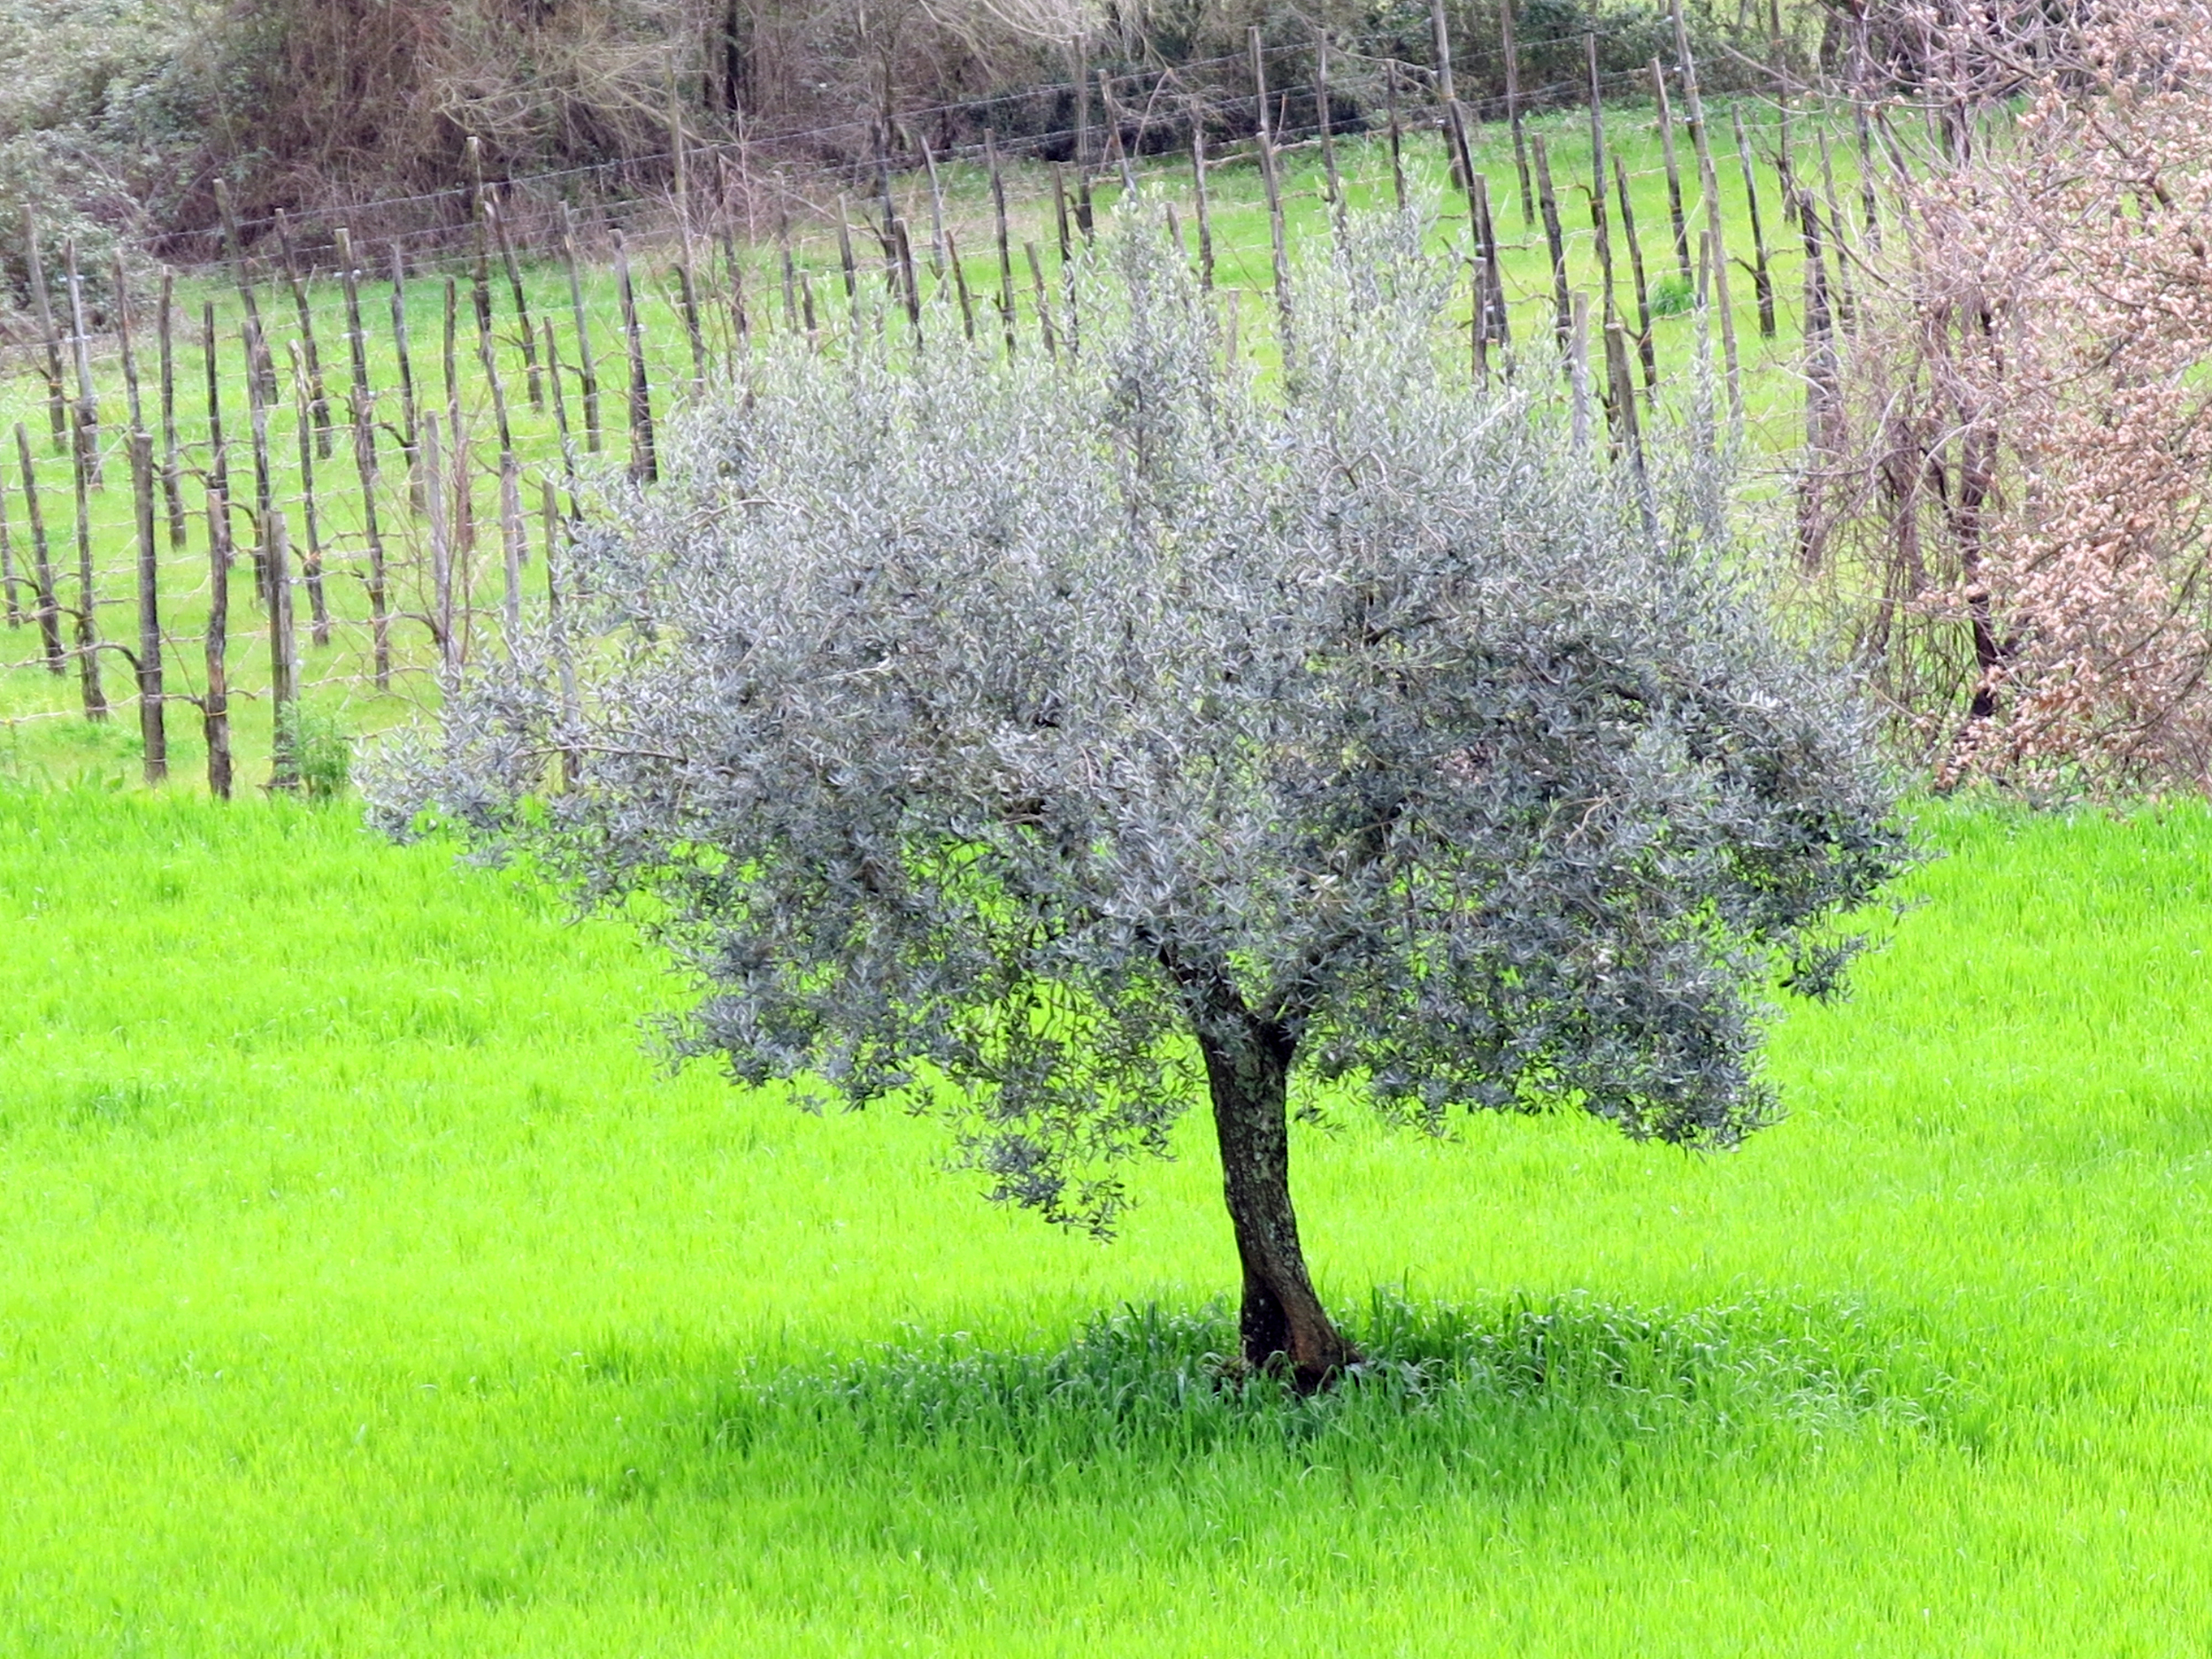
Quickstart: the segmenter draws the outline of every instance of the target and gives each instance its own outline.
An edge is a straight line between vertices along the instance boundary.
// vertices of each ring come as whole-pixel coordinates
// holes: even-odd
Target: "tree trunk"
[[[1338,1332],[1312,1287],[1301,1247],[1288,1181],[1287,1080],[1295,1042],[1281,1027],[1255,1019],[1240,1010],[1200,1032],[1224,1171],[1225,1192],[1242,1267],[1241,1346],[1246,1362],[1259,1368],[1285,1360],[1300,1391],[1317,1389],[1360,1356],[1356,1348]]]

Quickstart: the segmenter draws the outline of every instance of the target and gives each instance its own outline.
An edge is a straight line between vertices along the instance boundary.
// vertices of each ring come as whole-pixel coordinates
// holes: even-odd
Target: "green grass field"
[[[1789,1009],[1770,1054],[1790,1117],[1728,1156],[1683,1156],[1576,1119],[1471,1120],[1450,1144],[1389,1133],[1355,1114],[1300,1130],[1296,1185],[1316,1272],[1379,1363],[1317,1402],[1221,1386],[1234,1263],[1206,1125],[1187,1122],[1177,1162],[1144,1168],[1124,1235],[1105,1245],[983,1204],[933,1124],[895,1115],[818,1117],[655,1062],[645,1025],[686,989],[615,922],[578,922],[517,877],[368,836],[354,806],[267,799],[266,634],[241,563],[231,602],[242,801],[207,802],[194,711],[171,708],[173,785],[144,793],[125,665],[107,664],[112,719],[88,725],[22,628],[0,640],[0,1654],[2196,1654],[2212,1643],[2212,1431],[2203,1347],[2212,1070],[2212,811],[2032,818],[1947,805],[1924,827],[1939,848],[1847,1004]],[[396,689],[370,695],[352,460],[344,438],[319,467],[336,637],[306,652],[311,701],[348,732],[373,733],[434,700],[426,630],[401,625]],[[1768,195],[1780,326],[1763,341],[1747,273],[1733,292],[1754,451],[1795,442],[1801,260]],[[1548,350],[1550,278],[1540,231],[1524,229],[1505,133],[1480,133],[1518,341]],[[1214,175],[1220,281],[1240,291],[1246,341],[1264,330],[1269,230],[1251,166]],[[35,439],[65,603],[75,577],[67,463],[47,446],[35,381],[0,381],[0,430],[19,571],[27,558],[10,425]],[[132,639],[128,477],[114,443],[90,520],[104,635]],[[174,687],[196,688],[207,567],[199,526],[160,569]],[[1647,110],[1614,111],[1652,278],[1673,268],[1664,186]],[[1581,118],[1545,117],[1579,287],[1594,285]],[[997,275],[982,181],[952,177],[953,219],[987,334]],[[657,387],[690,373],[659,249],[639,252]],[[590,303],[612,447],[624,425],[611,282],[593,272]],[[417,385],[441,408],[439,288],[410,290]],[[503,365],[531,479],[557,454],[509,341]],[[1288,212],[1300,242],[1326,234],[1313,150],[1292,153]],[[1386,158],[1372,142],[1343,147],[1356,203],[1388,196]],[[1017,177],[1017,236],[1057,259],[1034,174]],[[460,370],[482,462],[487,414],[464,281]],[[422,606],[421,529],[387,524],[407,608]],[[297,436],[288,408],[272,419],[276,495],[297,506]],[[334,284],[313,294],[333,394],[348,385]],[[381,283],[365,296],[386,419],[395,375]],[[531,301],[572,345],[563,272],[534,265]],[[479,479],[478,601],[497,592],[491,486]],[[1714,122],[1732,237],[1748,224],[1724,113]],[[188,465],[204,437],[196,338],[182,362]],[[234,480],[250,478],[241,376],[225,374]],[[1655,332],[1678,388],[1694,324],[1674,313]],[[800,246],[820,295],[842,292],[831,241]],[[1445,182],[1433,136],[1409,144],[1417,187]],[[755,318],[782,303],[756,246]],[[292,311],[264,290],[280,361]],[[1188,171],[1158,162],[1162,180],[1188,212]]]
[[[577,924],[514,877],[369,838],[352,810],[74,787],[0,795],[0,1651],[38,1654],[2194,1654],[2212,1640],[2212,1441],[2208,1364],[2212,816],[2194,806],[2111,819],[1936,810],[1924,827],[1942,849],[1847,1004],[1792,1010],[1771,1050],[1790,1117],[1729,1156],[1634,1147],[1583,1121],[1477,1119],[1444,1145],[1344,1122],[1300,1132],[1298,1192],[1321,1282],[1390,1364],[1317,1405],[1222,1395],[1209,1379],[1233,1261],[1198,1123],[1176,1164],[1148,1167],[1125,1236],[1104,1246],[984,1205],[926,1121],[805,1113],[652,1062],[638,1022],[683,993],[614,923]]]

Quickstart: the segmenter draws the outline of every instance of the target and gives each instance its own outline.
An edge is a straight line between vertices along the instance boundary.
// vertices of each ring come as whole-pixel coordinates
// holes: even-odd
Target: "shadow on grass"
[[[1219,1305],[1195,1312],[1134,1308],[1094,1320],[1056,1352],[988,1348],[964,1336],[916,1337],[863,1356],[749,1379],[714,1399],[703,1428],[710,1446],[743,1459],[985,1461],[1001,1471],[1173,1463],[1230,1454],[1296,1465],[1468,1466],[1510,1486],[1594,1460],[1609,1464],[1625,1446],[1797,1456],[1840,1434],[1940,1436],[1958,1387],[1923,1340],[1853,1306],[1759,1300],[1684,1310],[1638,1310],[1572,1294],[1540,1302],[1517,1297],[1471,1306],[1421,1306],[1379,1295],[1352,1325],[1369,1359],[1333,1389],[1308,1398],[1237,1366],[1233,1315]]]

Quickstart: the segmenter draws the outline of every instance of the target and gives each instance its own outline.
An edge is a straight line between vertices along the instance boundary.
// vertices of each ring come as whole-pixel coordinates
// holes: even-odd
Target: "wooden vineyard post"
[[[11,631],[22,626],[23,616],[17,591],[19,580],[15,561],[12,527],[6,510],[6,489],[4,478],[0,478],[0,595],[4,595],[6,622]]]
[[[219,175],[213,182],[228,258],[249,329],[249,340],[258,342],[265,339],[250,265],[246,258],[227,182]],[[257,393],[264,403],[274,398],[273,366],[257,355],[250,365],[250,372],[258,378]]]
[[[265,531],[268,551],[268,613],[270,648],[270,678],[273,729],[271,790],[295,790],[301,783],[298,712],[299,685],[289,566],[289,537],[286,517],[281,511],[273,511]]]
[[[577,454],[569,418],[555,330],[549,318],[543,322],[544,364],[563,462],[564,474],[570,495],[572,515],[580,519],[581,510],[579,494]]]
[[[74,237],[65,239],[65,282],[72,322],[72,351],[78,384],[74,423],[77,465],[93,488],[104,488],[104,470],[100,449],[98,408],[90,365],[88,334]]]
[[[244,340],[249,366],[247,378],[250,434],[254,467],[256,542],[254,553],[257,590],[265,604],[268,602],[268,523],[275,509],[268,428],[269,404],[261,396],[260,378],[251,367],[261,357],[261,345],[252,318],[245,322]]]
[[[1479,173],[1473,174],[1476,244],[1479,251],[1477,306],[1479,321],[1479,339],[1484,346],[1494,343],[1504,348],[1510,348],[1510,322],[1503,288],[1499,245],[1493,220],[1486,177]]]
[[[512,456],[513,443],[508,402],[504,390],[503,378],[499,368],[495,338],[491,331],[480,328],[477,342],[479,363],[491,396],[496,430],[503,456]]]
[[[548,627],[554,650],[562,695],[563,725],[572,733],[580,724],[580,705],[564,618],[561,579],[561,539],[552,482],[541,478],[541,501],[544,534]],[[572,788],[580,773],[580,757],[573,749],[565,745],[562,751],[563,786]]]
[[[1317,42],[1315,92],[1318,133],[1323,160],[1325,188],[1332,211],[1333,230],[1340,242],[1347,234],[1347,205],[1337,165],[1333,136],[1333,126],[1328,68],[1328,39],[1325,31],[1321,33]]]
[[[1200,285],[1202,292],[1210,292],[1214,287],[1215,260],[1209,199],[1203,111],[1194,104],[1192,127],[1192,152]]]
[[[976,338],[976,322],[972,294],[967,282],[964,268],[954,234],[949,230],[947,234],[948,254],[963,319],[965,337],[972,344]]]
[[[479,337],[485,374],[492,395],[500,443],[499,481],[499,509],[506,603],[506,636],[511,644],[519,632],[519,572],[524,552],[521,538],[521,517],[518,494],[518,472],[509,421],[507,401],[489,334]]]
[[[557,565],[560,524],[557,491],[551,479],[541,475],[539,480],[541,531],[543,546],[549,621],[557,626],[559,619],[559,602]]]
[[[1478,225],[1471,154],[1466,137],[1467,115],[1457,101],[1445,105],[1444,132],[1452,173],[1462,188],[1467,204],[1471,228]],[[1472,232],[1479,237],[1479,228]]]
[[[618,287],[628,369],[628,402],[631,442],[630,475],[638,481],[653,481],[657,476],[649,388],[626,242],[618,229],[613,236]]]
[[[275,210],[274,218],[288,284],[293,296],[299,330],[298,349],[303,349],[315,450],[320,457],[327,459],[333,452],[333,423],[306,281],[299,269],[290,234],[288,216],[281,208]]]
[[[1487,346],[1487,296],[1486,261],[1478,244],[1477,251],[1470,261],[1472,291],[1469,326],[1471,372],[1477,388],[1486,388],[1489,373]]]
[[[520,503],[518,469],[511,451],[503,457],[500,480],[500,509],[503,542],[503,618],[511,653],[521,631],[521,586],[523,564],[526,555],[525,521]]]
[[[79,603],[76,613],[75,645],[84,714],[88,721],[99,722],[106,719],[109,710],[101,679],[94,568],[91,543],[88,470],[81,463],[73,467],[76,515],[74,527],[79,573]]]
[[[1455,96],[1450,48],[1443,0],[1430,0],[1430,14],[1436,86],[1440,103],[1448,107]]]
[[[158,611],[158,568],[152,445],[150,434],[135,422],[129,434],[137,547],[137,586],[139,641],[136,671],[144,780],[150,786],[163,783],[167,776],[161,626]]]
[[[1726,385],[1732,422],[1741,421],[1742,407],[1738,348],[1727,278],[1728,261],[1723,211],[1681,0],[1671,0],[1671,11],[1684,88],[1687,120],[1696,153],[1707,223],[1705,228],[1712,242],[1709,267],[1713,304],[1719,313]]]
[[[115,305],[114,318],[120,363],[124,376],[128,430],[144,429],[144,410],[135,349],[134,321],[127,283],[127,272],[119,249],[114,257]]]
[[[892,219],[892,234],[895,244],[904,303],[910,326],[917,341],[921,337],[921,299],[915,261],[912,254],[910,229],[905,218],[902,215]]]
[[[603,444],[599,390],[587,314],[580,285],[572,211],[564,203],[563,246],[576,335],[588,452],[596,455],[602,451]]]
[[[472,480],[468,472],[467,434],[457,365],[457,285],[450,276],[443,283],[442,347],[442,362],[445,402],[447,446],[444,474],[452,490],[452,537],[457,557],[465,562],[474,548]],[[461,585],[465,597],[470,589],[465,580]]]
[[[482,211],[491,227],[507,279],[526,369],[527,396],[534,409],[543,409],[544,398],[535,336],[525,288],[504,218],[493,197],[486,196]]]
[[[165,781],[167,772],[163,695],[162,636],[158,613],[157,554],[154,463],[151,438],[146,428],[124,261],[119,250],[113,261],[116,287],[116,328],[126,388],[128,422],[127,441],[131,475],[135,538],[139,649],[134,660],[145,780],[150,786]]]
[[[1079,59],[1075,77],[1075,88],[1077,98],[1077,126],[1074,160],[1076,185],[1076,223],[1087,246],[1094,242],[1094,215],[1092,184],[1089,99],[1092,83],[1087,40],[1079,43]]]
[[[1286,373],[1291,369],[1294,357],[1294,338],[1285,221],[1266,81],[1261,34],[1257,26],[1249,27],[1248,38],[1260,119],[1256,134],[1270,218],[1275,294],[1279,322],[1281,355]],[[1440,38],[1442,27],[1441,0],[1433,0]]]
[[[65,675],[65,654],[61,636],[60,618],[49,541],[39,495],[29,441],[22,422],[15,425],[15,436],[32,550],[37,619],[49,672],[58,678]]]
[[[1087,211],[1088,206],[1087,183],[1091,147],[1089,136],[1090,120],[1089,97],[1091,84],[1087,38],[1079,37],[1074,85],[1077,101],[1077,122],[1074,160],[1079,187],[1083,187],[1082,201]],[[1090,234],[1089,226],[1086,223],[1081,226],[1087,237]]]
[[[1870,125],[1864,99],[1855,91],[1853,101],[1855,124],[1861,160],[1860,184],[1862,208],[1869,248],[1878,254],[1882,246]]]
[[[221,387],[214,307],[211,302],[203,305],[202,338],[209,441],[208,480],[214,490],[224,497],[225,511],[229,511],[228,452],[222,419]],[[227,525],[225,533],[227,544],[230,534]]]
[[[60,343],[43,267],[37,220],[27,206],[24,212],[27,269],[35,312],[38,321],[45,357],[43,373],[48,387],[49,416],[53,444],[58,450],[68,442],[68,419],[65,411],[65,377]]]
[[[1000,271],[1000,289],[999,301],[1006,351],[1010,357],[1016,349],[1016,304],[1006,201],[1002,176],[996,149],[995,133],[986,129],[986,151],[995,214]]]
[[[1837,319],[1847,331],[1854,326],[1857,306],[1848,269],[1852,256],[1845,227],[1846,222],[1836,188],[1831,145],[1824,124],[1816,129],[1817,145],[1821,164],[1825,214],[1824,233],[1835,257],[1835,307]]]
[[[211,572],[209,608],[204,641],[204,688],[201,702],[210,793],[218,799],[228,801],[232,795],[233,774],[227,703],[227,652],[228,577],[231,557],[227,503],[221,490],[211,482],[207,490],[206,509]]]
[[[364,533],[368,553],[367,591],[371,614],[373,667],[377,690],[388,690],[390,672],[386,554],[380,534],[376,498],[378,476],[373,426],[373,395],[369,380],[365,340],[359,307],[358,280],[349,229],[342,227],[335,233],[346,310],[350,373],[349,411],[355,467],[361,494]]]
[[[695,398],[703,395],[708,372],[708,359],[691,257],[687,242],[680,253],[676,273],[680,306],[695,369],[689,389]]]
[[[1590,195],[1590,207],[1601,285],[1600,314],[1601,324],[1609,326],[1617,318],[1615,280],[1607,199],[1608,172],[1601,87],[1594,31],[1585,33],[1589,102],[1588,112],[1592,147]]]
[[[437,416],[430,412],[425,416],[422,430],[422,459],[432,562],[433,608],[431,624],[440,652],[442,664],[449,679],[458,664],[457,641],[454,626],[453,551],[449,539]]]
[[[1617,319],[1607,326],[1607,357],[1609,372],[1614,381],[1612,402],[1616,413],[1617,442],[1624,447],[1635,488],[1640,521],[1647,542],[1657,545],[1661,533],[1657,504],[1647,472],[1624,324]]]
[[[1662,60],[1655,56],[1649,65],[1655,101],[1657,131],[1661,142],[1663,168],[1668,189],[1671,219],[1679,273],[1686,285],[1694,282],[1686,219],[1674,141],[1673,120]]]
[[[1573,326],[1563,237],[1549,168],[1547,144],[1541,134],[1532,135],[1531,141],[1537,187],[1551,265],[1555,313],[1555,335],[1561,351],[1566,350]]]
[[[1611,157],[1624,236],[1629,255],[1631,273],[1638,311],[1639,330],[1636,338],[1647,396],[1655,399],[1657,377],[1653,322],[1646,271],[1635,221],[1625,166],[1617,151]]]
[[[1799,531],[1801,560],[1809,571],[1816,570],[1822,557],[1815,488],[1819,473],[1832,458],[1840,442],[1841,396],[1823,231],[1811,192],[1801,187],[1798,195],[1798,218],[1805,254],[1804,286],[1805,420],[1807,463],[1799,482]]]
[[[887,159],[879,156],[877,162],[878,201],[880,221],[872,227],[881,246],[885,258],[887,287],[896,296],[902,296],[902,267],[898,250],[897,227],[902,217],[891,183]]]
[[[449,424],[446,430],[442,475],[448,493],[450,560],[450,581],[457,634],[457,661],[465,663],[473,637],[476,533],[472,432],[465,422]]]
[[[1515,0],[1500,0],[1502,49],[1507,112],[1513,143],[1525,231],[1534,224],[1534,208],[1532,199],[1531,173],[1519,92],[1517,50],[1515,34]]]
[[[411,352],[405,304],[403,268],[397,247],[391,249],[389,310],[402,405],[400,435],[412,504],[418,513],[423,510],[425,488],[420,466],[420,417]]]
[[[1717,423],[1710,394],[1712,352],[1709,274],[1714,262],[1710,233],[1701,228],[1698,234],[1697,276],[1693,312],[1694,363],[1691,415],[1693,437],[1699,456],[1709,464],[1717,454]],[[1713,489],[1700,489],[1700,521],[1715,535],[1722,534],[1724,516]]]
[[[787,333],[797,334],[801,328],[796,292],[797,285],[793,250],[790,239],[787,211],[780,200],[778,216],[778,242],[780,265],[781,288]]]
[[[1791,78],[1788,72],[1780,18],[1779,0],[1770,0],[1770,65],[1775,86],[1775,100],[1778,123],[1776,157],[1785,223],[1794,223],[1799,195],[1793,161],[1791,133]]]
[[[182,477],[176,413],[174,330],[174,273],[165,265],[161,272],[157,319],[160,387],[160,411],[163,441],[162,477],[170,547],[173,553],[183,554],[188,541],[188,521],[182,493]]]
[[[1054,191],[1060,265],[1059,268],[1067,343],[1071,359],[1080,356],[1080,319],[1078,276],[1074,260],[1069,208],[1059,164],[1054,161],[1051,170]],[[1179,229],[1178,248],[1181,247]]]
[[[1586,292],[1577,289],[1570,296],[1570,328],[1565,352],[1571,396],[1571,436],[1577,450],[1586,449],[1590,440],[1590,390],[1588,369],[1588,299]]]
[[[1602,332],[1602,348],[1605,378],[1603,398],[1611,454],[1617,460],[1627,449],[1628,422],[1634,418],[1632,384],[1629,381],[1624,326],[1617,319],[1604,322]]]
[[[1407,189],[1402,155],[1402,131],[1398,102],[1398,62],[1394,58],[1386,60],[1386,139],[1391,165],[1395,209],[1402,214],[1407,208]],[[1531,211],[1525,190],[1524,214]]]
[[[6,510],[6,488],[4,477],[0,475],[0,588],[4,588],[7,624],[11,629],[20,628],[25,618],[18,592],[19,580],[15,560],[12,528]],[[37,592],[33,588],[33,616],[36,616],[39,608]]]
[[[743,266],[738,254],[733,230],[726,222],[721,228],[720,240],[724,256],[725,298],[730,322],[730,342],[729,363],[733,373],[739,360],[750,351],[750,325]]]
[[[1609,388],[1609,411],[1617,451],[1624,449],[1639,472],[1642,465],[1640,429],[1625,323],[1617,319],[1606,326],[1605,360]]]
[[[925,136],[918,136],[930,186],[933,225],[932,259],[933,273],[941,278],[948,256],[945,204],[940,174],[934,155]],[[1058,186],[1059,174],[1055,164],[1056,190]]]
[[[323,558],[314,471],[318,429],[314,419],[314,398],[310,367],[304,361],[298,342],[289,342],[293,372],[303,519],[306,541],[302,567],[303,582],[309,596],[311,641],[318,647],[328,646],[330,639],[330,621],[325,592]]]
[[[1123,199],[1133,198],[1138,188],[1135,173],[1123,134],[1124,114],[1113,95],[1110,74],[1102,69],[1096,73],[1096,80],[1107,116],[1109,155],[1116,161],[1122,182]]]
[[[470,211],[474,243],[474,257],[471,267],[472,302],[480,334],[488,334],[494,327],[489,273],[490,240],[487,227],[486,194],[483,180],[480,139],[472,134],[465,140],[465,153],[471,179]]]
[[[855,315],[858,293],[856,266],[850,239],[848,206],[845,197],[841,195],[837,200],[837,232],[841,266],[849,315]]]
[[[1773,338],[1777,332],[1775,299],[1760,210],[1752,155],[1747,140],[1740,106],[1732,106],[1734,135],[1746,190],[1755,262],[1752,267],[1758,308],[1760,332],[1763,337]]]
[[[1027,265],[1032,277],[1033,303],[1036,310],[1041,341],[1048,357],[1056,361],[1058,347],[1041,260],[1034,241],[1025,241],[1024,249]]]
[[[457,365],[458,293],[455,279],[449,275],[443,279],[441,342],[441,369],[449,438],[457,431],[461,419],[461,393]]]

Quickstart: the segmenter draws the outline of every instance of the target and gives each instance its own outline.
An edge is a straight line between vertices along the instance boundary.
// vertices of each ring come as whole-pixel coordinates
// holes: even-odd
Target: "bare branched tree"
[[[942,314],[913,347],[900,319],[856,326],[849,359],[780,344],[671,441],[665,478],[585,541],[565,578],[591,600],[450,695],[442,724],[389,751],[373,798],[395,829],[440,818],[484,843],[527,855],[595,903],[644,893],[704,997],[675,1030],[683,1053],[723,1056],[742,1082],[782,1079],[949,1116],[995,1196],[1103,1229],[1125,1201],[1125,1161],[1166,1149],[1179,1115],[1209,1100],[1242,1270],[1243,1352],[1314,1386],[1356,1358],[1310,1284],[1290,1196],[1290,1118],[1354,1097],[1438,1132],[1457,1110],[1587,1110],[1638,1137],[1724,1148],[1775,1110],[1755,1062],[1763,987],[1832,985],[1853,942],[1832,927],[1909,856],[1847,687],[1780,642],[1740,558],[1683,529],[1655,536],[1622,478],[1572,451],[1538,407],[1469,386],[1444,321],[1453,264],[1425,254],[1415,218],[1371,222],[1300,279],[1296,372],[1283,381],[1225,359],[1214,316],[1155,214],[1107,239],[1081,283],[1081,357],[985,353]]]
[[[1849,432],[1813,480],[1807,553],[1850,619],[1883,687],[1947,780],[1985,774],[2033,789],[2205,785],[2211,779],[2212,531],[2202,480],[2212,472],[2212,11],[2193,0],[2140,0],[2123,6],[1905,7],[1921,44],[1909,95],[1925,109],[1924,136],[1893,111],[1886,179],[1902,221],[1878,254],[1882,279],[1844,351],[1838,422]]]

